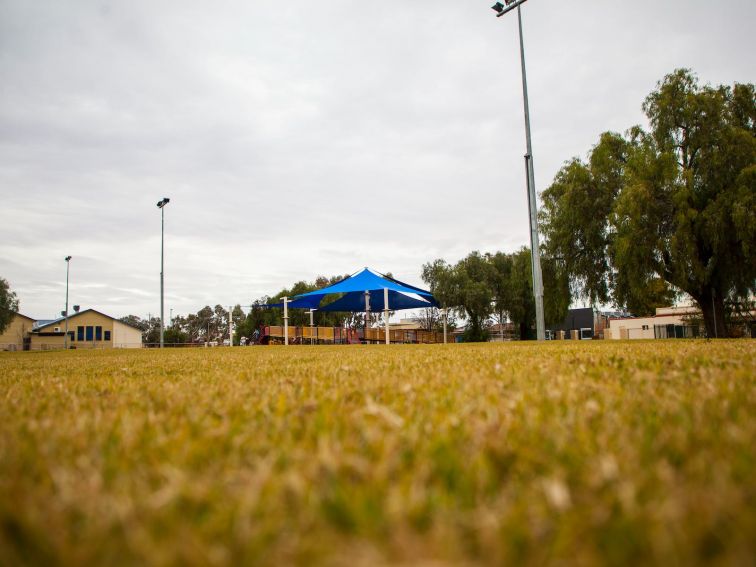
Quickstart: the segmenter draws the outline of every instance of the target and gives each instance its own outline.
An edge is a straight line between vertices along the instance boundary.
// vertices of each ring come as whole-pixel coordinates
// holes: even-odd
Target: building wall
[[[64,349],[64,333],[52,333],[41,335],[33,332],[30,336],[31,340],[30,345],[31,350],[49,350]]]
[[[140,330],[114,320],[113,322],[113,347],[118,348],[142,348],[142,334]]]
[[[580,340],[580,329],[591,329],[592,338],[603,338],[604,320],[592,307],[582,308],[569,309],[564,321],[558,325],[547,326],[547,331],[550,331],[552,336],[555,340],[566,339]],[[577,330],[577,334],[572,332]]]
[[[34,320],[21,314],[16,314],[7,328],[0,336],[0,350],[23,350],[23,338],[32,330]]]
[[[578,330],[582,328],[588,328],[595,329],[595,314],[593,308],[587,307],[589,308],[583,308],[569,309],[564,321],[559,325],[553,325],[546,328],[555,332],[560,330],[565,331]]]

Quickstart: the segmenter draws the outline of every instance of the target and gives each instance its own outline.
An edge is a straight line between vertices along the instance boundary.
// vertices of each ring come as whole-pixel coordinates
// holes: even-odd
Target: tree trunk
[[[520,340],[528,340],[528,326],[527,322],[520,322],[519,326]]]
[[[729,336],[726,325],[724,299],[721,293],[709,287],[704,289],[702,294],[694,298],[701,308],[707,335],[709,338],[725,338]]]

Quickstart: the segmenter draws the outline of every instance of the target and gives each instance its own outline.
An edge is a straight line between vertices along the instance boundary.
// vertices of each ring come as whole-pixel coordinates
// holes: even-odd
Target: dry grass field
[[[756,341],[705,341],[684,341],[345,347],[288,347],[36,353],[0,353],[0,565],[242,565],[509,564],[640,565],[755,564],[756,552]]]

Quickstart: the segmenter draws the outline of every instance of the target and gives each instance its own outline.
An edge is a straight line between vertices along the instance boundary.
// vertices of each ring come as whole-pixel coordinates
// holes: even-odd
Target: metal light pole
[[[65,327],[64,348],[68,350],[68,318],[69,296],[69,275],[70,261],[72,256],[68,255],[65,259],[67,267],[66,268],[66,289],[65,312]]]
[[[161,210],[161,260],[160,283],[160,349],[164,348],[164,207],[170,202],[169,198],[165,197],[157,203],[157,207]]]
[[[521,62],[526,138],[526,175],[529,210],[530,237],[531,243],[531,264],[536,314],[537,337],[539,341],[545,340],[545,323],[543,303],[543,285],[540,258],[539,240],[537,218],[537,205],[534,176],[533,155],[531,139],[530,116],[528,98],[522,22],[520,6],[527,0],[505,0],[505,4],[498,2],[492,7],[497,13],[497,17],[500,17],[517,7]]]

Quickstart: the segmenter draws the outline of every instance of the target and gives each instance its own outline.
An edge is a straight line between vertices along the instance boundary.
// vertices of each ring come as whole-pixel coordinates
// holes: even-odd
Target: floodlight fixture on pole
[[[69,292],[69,275],[70,261],[73,257],[69,255],[70,256],[65,257],[66,267],[66,289],[65,310],[64,314],[65,318],[65,325],[64,348],[68,350],[68,341],[69,337],[68,332],[68,314]]]
[[[170,202],[169,198],[165,197],[157,203],[157,207],[161,210],[161,260],[160,283],[160,349],[164,348],[164,207]]]
[[[500,2],[496,2],[492,9],[497,12],[497,17],[501,17],[513,9],[517,8],[527,0],[505,0],[505,3]]]
[[[505,0],[504,4],[497,2],[492,8],[499,18],[517,7],[521,63],[526,139],[526,180],[529,210],[531,262],[533,285],[533,291],[535,302],[537,339],[540,341],[545,340],[545,322],[543,302],[543,286],[541,266],[537,216],[537,202],[534,177],[533,155],[531,137],[530,120],[522,24],[522,20],[520,7],[526,0]]]

